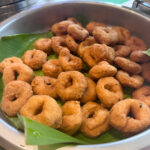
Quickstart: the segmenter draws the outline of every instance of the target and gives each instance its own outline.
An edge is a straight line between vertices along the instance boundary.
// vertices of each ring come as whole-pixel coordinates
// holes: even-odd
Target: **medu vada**
[[[19,112],[20,110],[27,101],[33,94],[31,85],[25,82],[20,80],[15,80],[17,81],[12,81],[7,84],[4,90],[3,96],[1,104],[1,108],[3,112],[5,112],[8,116],[12,117],[16,116]]]
[[[116,57],[115,59],[115,63],[123,70],[129,73],[136,74],[138,74],[142,72],[142,68],[140,64],[139,66],[139,64],[132,61],[126,58],[122,57]]]
[[[126,39],[125,45],[129,46],[130,47],[132,51],[137,50],[146,50],[147,48],[147,47],[143,40],[137,37],[133,36],[131,36],[127,41]]]
[[[92,79],[88,78],[86,78],[87,80],[87,87],[81,99],[80,100],[81,103],[87,103],[88,101],[92,101],[96,100],[97,97],[96,92],[96,84]]]
[[[89,137],[91,138],[95,138],[101,134],[105,132],[109,129],[109,111],[98,104],[94,102],[88,102],[84,105],[83,105],[82,109],[83,119],[82,124],[80,130],[84,135]]]
[[[67,101],[62,107],[62,124],[60,128],[61,131],[70,135],[72,135],[76,133],[79,129],[81,125],[82,121],[82,111],[80,106],[80,102],[78,101],[74,101],[70,100],[72,101]]]
[[[150,82],[150,62],[142,64],[142,75],[146,82],[147,81],[149,84]]]
[[[51,39],[49,38],[41,38],[37,40],[36,40],[34,44],[34,48],[38,50],[41,50],[46,53],[49,54],[51,53]]]
[[[33,89],[34,94],[37,95],[47,95],[53,98],[56,98],[57,97],[56,90],[56,83],[57,79],[51,77],[45,76],[36,76],[33,80],[31,84]]]
[[[121,70],[117,72],[116,77],[120,83],[124,86],[126,86],[134,88],[138,88],[142,86],[144,81],[143,77],[142,77],[139,75],[131,75],[124,71]]]
[[[89,70],[89,77],[91,77],[91,78],[96,80],[102,78],[103,77],[114,76],[117,72],[117,68],[112,65],[111,66],[108,62],[104,61],[101,61],[101,62],[94,66]]]
[[[103,106],[109,108],[113,106],[114,104],[123,99],[123,93],[122,88],[119,82],[113,77],[105,77],[100,79],[99,79],[97,83],[96,90],[97,95],[99,99]]]
[[[8,57],[10,58],[5,58],[0,64],[0,72],[2,73],[4,69],[13,63],[23,63],[21,59],[17,57]]]
[[[125,45],[116,45],[115,48],[115,54],[116,58],[117,56],[121,57],[125,57],[130,56],[128,55],[132,52],[131,51],[130,47],[129,47]]]
[[[73,99],[71,100],[76,100],[80,99],[83,95],[87,87],[87,81],[83,74],[77,71],[67,71],[69,72],[64,72],[60,73],[57,79],[56,88],[57,93],[59,97],[60,97],[62,101],[70,100]]]
[[[98,26],[94,28],[93,33],[92,33],[97,42],[99,43],[108,45],[117,43],[118,41],[119,43],[119,36],[117,32],[112,28],[110,27],[106,27]]]
[[[134,99],[138,99],[142,101],[150,107],[150,86],[143,86],[139,88],[134,91],[133,90],[132,97]]]
[[[63,71],[58,59],[52,59],[50,60],[49,60],[43,65],[42,70],[44,74],[44,75],[52,77],[57,78],[59,74]]]
[[[68,26],[67,30],[68,34],[72,36],[75,40],[83,41],[84,40],[89,36],[89,32],[84,28],[77,24],[72,24]]]
[[[73,71],[75,70],[80,71],[83,67],[83,63],[81,58],[76,56],[72,55],[68,49],[66,48],[65,48],[62,50],[61,51],[59,55],[59,59],[58,57],[59,61],[59,62],[61,66],[63,69],[63,70],[68,71]]]
[[[34,73],[32,69],[26,65],[22,63],[12,63],[12,64],[5,68],[3,72],[3,76],[2,77],[4,84],[5,85],[14,80],[21,80],[26,82],[31,83],[31,81],[32,81],[34,77]]]
[[[55,99],[51,98],[50,96],[44,95],[35,95],[31,97],[30,97],[26,103],[22,108],[20,111],[20,114],[23,116],[31,119],[38,122],[56,129],[61,127],[62,121],[62,111],[60,107],[57,103]]]
[[[149,61],[150,61],[150,57],[145,54],[141,51],[137,50],[134,51],[133,50],[130,56],[130,60],[131,60],[138,63],[145,63]]]
[[[59,54],[62,49],[64,49],[64,47],[67,47],[65,38],[67,37],[64,36],[55,36],[51,38],[51,46],[53,50],[56,54]]]
[[[109,122],[111,126],[124,133],[124,134],[129,136],[137,133],[144,130],[145,129],[150,125],[150,110],[148,106],[146,104],[139,100],[133,99],[125,99],[115,104],[112,108],[110,112],[110,115]]]
[[[22,59],[24,63],[25,64],[32,68],[32,69],[36,69],[34,70],[39,69],[43,66],[42,65],[47,61],[47,54],[44,52],[40,50],[32,49],[34,50],[27,50],[24,54],[22,58]]]

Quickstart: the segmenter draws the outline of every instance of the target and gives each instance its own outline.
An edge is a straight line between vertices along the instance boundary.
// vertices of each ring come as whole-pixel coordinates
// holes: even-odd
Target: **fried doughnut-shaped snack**
[[[99,27],[95,27],[93,31],[93,35],[97,42],[100,43],[108,45],[117,43],[118,41],[119,43],[119,36],[118,34],[113,28],[109,27],[105,27],[97,26]]]
[[[50,54],[51,50],[51,39],[49,38],[41,38],[37,40],[36,40],[34,44],[34,48],[38,50],[42,50],[44,52],[48,54]]]
[[[70,51],[76,54],[78,50],[78,43],[76,42],[72,36],[68,35],[67,35],[65,40],[66,44]]]
[[[145,80],[149,83],[150,83],[150,62],[147,63],[143,64],[142,65],[142,75]]]
[[[87,88],[84,93],[84,94],[81,99],[80,98],[81,103],[87,103],[87,102],[96,100],[97,97],[96,92],[96,84],[92,79],[88,78],[86,78],[87,80]]]
[[[1,108],[3,112],[5,112],[8,116],[12,117],[17,115],[17,112],[18,114],[20,110],[30,97],[33,95],[32,88],[29,84],[23,81],[17,80],[18,81],[13,81],[7,84],[4,90],[3,96],[1,104]]]
[[[59,54],[62,49],[65,49],[63,48],[67,46],[66,43],[65,38],[67,37],[63,36],[55,36],[51,38],[51,46],[54,52],[58,54]]]
[[[47,54],[44,52],[40,50],[32,49],[34,50],[27,50],[24,54],[22,58],[22,59],[24,63],[25,64],[32,68],[33,69],[40,69],[45,62],[46,62],[47,58]]]
[[[124,86],[132,87],[133,88],[137,88],[141,87],[144,81],[143,77],[142,77],[139,75],[134,75],[130,76],[127,72],[120,70],[119,72],[118,70],[116,77],[120,83]]]
[[[107,77],[99,79],[96,87],[96,92],[100,101],[104,107],[110,108],[111,107],[116,103],[121,100],[123,99],[123,93],[122,88],[119,82],[113,77]]]
[[[141,87],[135,90],[132,94],[132,98],[141,100],[142,101],[150,107],[150,86],[144,86],[142,87]]]
[[[83,67],[83,63],[81,59],[81,58],[78,57],[71,54],[69,50],[66,48],[65,48],[62,50],[61,51],[59,55],[59,62],[61,66],[63,69],[63,70],[68,71],[73,71],[75,70],[80,71]]]
[[[89,37],[87,38],[79,44],[78,51],[78,55],[81,57],[83,57],[84,52],[86,47],[87,47],[97,42],[95,40],[93,37]]]
[[[136,50],[132,52],[130,56],[130,60],[131,60],[138,63],[145,63],[149,61],[150,61],[150,57],[143,53],[141,52],[143,51]]]
[[[85,53],[84,51],[83,57],[84,61],[91,67],[92,67],[101,61],[105,60],[111,63],[112,63],[115,57],[115,53],[114,49],[104,44],[94,44],[85,48]]]
[[[73,24],[75,23],[69,20],[64,20],[66,21],[62,21],[52,25],[51,30],[52,32],[58,36],[59,35],[63,35],[67,34],[67,29],[69,25]]]
[[[44,74],[44,75],[52,77],[57,78],[59,74],[63,71],[58,59],[52,59],[50,60],[49,60],[43,65],[42,70]]]
[[[87,81],[83,74],[77,71],[69,71],[67,72],[63,72],[59,74],[56,85],[56,90],[58,95],[61,99],[62,101],[71,100],[71,99],[73,100],[77,100],[81,98],[87,87]]]
[[[120,68],[129,73],[135,74],[139,74],[142,70],[142,69],[141,65],[138,64],[126,58],[120,57],[116,57],[115,60],[115,62]]]
[[[84,105],[83,105],[82,109],[83,119],[81,127],[81,129],[80,129],[83,134],[91,138],[94,138],[105,132],[109,129],[109,111],[98,104],[94,102],[89,102]]]
[[[137,133],[147,128],[150,124],[150,110],[148,106],[144,103],[141,101],[134,99],[126,99],[124,100],[119,102],[115,104],[112,108],[110,113],[110,117],[109,121],[111,125],[111,126],[124,133],[124,134],[129,136]]]
[[[26,65],[21,63],[14,63],[10,65],[4,69],[3,74],[3,78],[2,76],[4,84],[5,85],[14,80],[21,80],[26,82],[31,83],[31,82],[34,77],[34,73],[32,69]]]
[[[40,123],[44,124],[53,128],[60,128],[60,127],[62,123],[62,111],[60,107],[57,103],[55,99],[51,98],[50,96],[44,95],[35,95],[31,97],[30,97],[26,103],[22,108],[20,111],[20,113],[21,115],[31,119]]]
[[[86,26],[86,28],[91,35],[95,27],[100,26],[105,27],[107,26],[103,23],[99,22],[89,22]]]
[[[34,78],[31,85],[32,85],[33,91],[35,95],[47,95],[51,97],[55,98],[57,97],[56,90],[56,83],[57,79],[46,76],[38,76]]]
[[[116,56],[122,57],[126,57],[130,54],[131,50],[130,47],[129,47],[125,45],[116,45],[115,48],[115,56],[118,57]]]
[[[66,19],[69,21],[71,21],[75,24],[79,24],[78,25],[82,26],[80,22],[75,18],[74,17],[70,17]]]
[[[111,27],[118,33],[119,38],[119,42],[122,43],[123,43],[130,38],[130,31],[126,28],[119,26],[113,26],[115,27]]]
[[[84,40],[89,36],[89,32],[85,29],[79,25],[77,24],[72,24],[68,26],[67,30],[68,34],[69,34],[76,40],[83,41]]]
[[[62,107],[62,124],[60,128],[61,131],[70,135],[72,135],[76,133],[79,129],[81,125],[82,121],[82,110],[81,112],[80,102],[78,101],[67,101]]]
[[[132,51],[137,50],[146,50],[147,48],[147,47],[143,40],[134,36],[131,36],[127,41],[126,39],[125,45],[129,46],[130,47]]]
[[[23,63],[21,59],[17,57],[8,57],[10,58],[6,58],[1,62],[0,63],[0,72],[2,73],[4,69],[13,63]]]
[[[108,63],[109,62],[103,61],[101,61],[101,62],[91,68],[89,72],[89,76],[93,79],[97,79],[96,80],[103,77],[114,76],[117,72],[117,68],[116,68]]]

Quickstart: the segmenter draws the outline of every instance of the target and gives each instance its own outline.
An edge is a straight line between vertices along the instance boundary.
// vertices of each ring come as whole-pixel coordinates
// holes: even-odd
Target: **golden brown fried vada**
[[[123,57],[127,57],[131,52],[131,51],[130,47],[129,47],[125,45],[116,45],[115,48],[115,56],[118,57],[116,56]]]
[[[62,21],[52,25],[51,30],[52,32],[58,36],[60,35],[64,35],[67,34],[67,29],[69,25],[73,24],[75,23],[69,20],[64,20],[66,21]]]
[[[68,34],[69,34],[76,40],[82,41],[86,39],[89,35],[88,31],[79,25],[77,24],[72,24],[68,26],[67,30]]]
[[[74,40],[72,36],[68,35],[67,35],[65,40],[66,44],[70,51],[76,54],[78,50],[78,43]]]
[[[116,77],[120,83],[124,86],[132,87],[133,88],[137,88],[141,87],[144,81],[143,77],[142,77],[139,75],[132,75],[132,76],[127,73],[127,72],[120,70],[119,72],[118,70]]]
[[[84,51],[83,57],[84,61],[91,67],[92,67],[101,61],[105,60],[111,63],[112,63],[115,57],[115,53],[114,49],[104,44],[94,44],[85,48],[85,53]]]
[[[80,102],[78,101],[69,101],[65,103],[62,107],[62,124],[60,128],[61,131],[67,133],[67,134],[72,135],[76,133],[79,129],[81,125],[82,121],[82,113],[80,105]]]
[[[1,104],[1,107],[2,111],[6,113],[7,115],[12,117],[17,115],[17,112],[18,114],[20,110],[30,97],[33,95],[32,88],[29,84],[23,81],[16,80],[18,81],[12,81],[7,84],[4,90],[3,96]]]
[[[75,70],[80,71],[83,67],[83,63],[81,59],[81,58],[78,57],[71,54],[69,50],[66,48],[65,48],[62,50],[61,51],[59,55],[59,60],[60,64],[63,69],[63,70],[68,71],[73,71]]]
[[[150,62],[147,63],[143,64],[142,65],[142,75],[145,80],[149,83],[150,83]]]
[[[129,73],[135,74],[139,74],[142,70],[142,69],[141,65],[138,64],[126,58],[120,57],[116,57],[115,60],[115,62],[120,68]]]
[[[8,57],[10,58],[5,58],[0,64],[0,72],[2,73],[4,69],[13,63],[23,63],[21,59],[17,57]]]
[[[119,43],[123,43],[130,38],[130,31],[126,28],[119,26],[115,26],[111,28],[114,28],[112,29],[116,31],[119,37]]]
[[[24,63],[25,64],[32,68],[33,69],[40,69],[45,62],[46,62],[47,58],[47,54],[42,51],[34,49],[35,50],[27,50],[22,57],[22,59]]]
[[[53,60],[49,60],[43,65],[42,70],[44,74],[44,75],[52,77],[57,78],[59,74],[63,71],[58,59],[51,59]]]
[[[147,47],[143,40],[134,36],[131,36],[127,41],[126,39],[125,45],[129,46],[130,47],[132,51],[137,50],[146,50],[147,48]]]
[[[33,91],[35,95],[47,95],[53,98],[56,98],[57,97],[56,90],[56,83],[57,79],[46,76],[38,76],[34,78],[31,85],[32,85]]]
[[[63,36],[55,36],[51,38],[51,46],[54,52],[58,54],[59,54],[62,49],[65,49],[63,48],[67,46],[66,43],[65,38],[67,37]]]
[[[150,86],[144,86],[142,87],[141,87],[135,90],[132,94],[132,98],[141,100],[142,101],[150,107]]]
[[[112,127],[113,127],[127,135],[132,135],[137,133],[147,128],[150,124],[150,110],[148,106],[144,103],[141,101],[134,99],[125,99],[115,104],[112,108],[110,113],[110,117],[109,121]]]
[[[95,40],[93,37],[89,37],[87,38],[79,44],[78,51],[78,55],[81,57],[83,57],[84,52],[86,47],[91,45],[97,42]]]
[[[44,124],[53,128],[60,128],[60,127],[62,123],[62,111],[60,107],[57,103],[55,99],[51,98],[50,96],[44,95],[35,95],[31,97],[30,97],[26,103],[22,108],[20,112],[21,115],[36,121],[40,123]]]
[[[81,129],[80,129],[82,133],[86,136],[91,137],[89,138],[94,138],[105,132],[109,129],[109,111],[98,104],[94,102],[89,102],[84,105],[83,105],[82,109],[83,119],[81,127]]]
[[[131,60],[138,63],[145,63],[149,61],[150,61],[150,57],[145,54],[141,51],[137,50],[136,50],[132,52],[130,56],[130,60]]]
[[[36,40],[34,44],[34,48],[38,50],[42,50],[44,52],[48,54],[50,54],[51,50],[51,39],[49,38],[41,38],[37,40]]]
[[[56,85],[56,90],[58,95],[61,99],[62,101],[71,100],[71,99],[73,100],[77,100],[81,98],[87,87],[87,81],[83,74],[77,71],[69,71],[67,72],[63,72],[59,74]]]
[[[69,21],[73,21],[72,22],[81,26],[82,26],[80,22],[75,18],[74,17],[70,17],[66,19]]]
[[[91,68],[89,72],[89,76],[93,79],[98,79],[103,77],[114,76],[117,72],[117,68],[116,68],[108,63],[109,62],[103,61],[101,61],[101,62]]]
[[[93,35],[97,42],[99,43],[108,45],[117,43],[118,41],[119,43],[119,36],[117,32],[113,29],[110,27],[105,27],[97,26],[99,27],[95,27],[93,31]]]
[[[31,83],[31,82],[34,77],[34,73],[32,69],[26,65],[21,63],[14,63],[10,65],[4,69],[3,74],[3,78],[2,76],[4,84],[5,85],[14,80],[21,80],[26,82]]]
[[[103,106],[109,108],[113,106],[114,104],[123,99],[123,93],[122,88],[119,82],[113,77],[107,77],[99,79],[96,87],[96,92],[98,96],[98,97],[101,102]]]
[[[87,88],[84,93],[81,99],[80,98],[81,103],[87,103],[88,101],[92,101],[96,100],[97,97],[96,92],[96,84],[92,79],[88,78],[86,78],[87,80]]]
[[[105,27],[107,26],[103,23],[99,22],[89,22],[86,26],[86,28],[91,35],[95,27],[100,26]]]

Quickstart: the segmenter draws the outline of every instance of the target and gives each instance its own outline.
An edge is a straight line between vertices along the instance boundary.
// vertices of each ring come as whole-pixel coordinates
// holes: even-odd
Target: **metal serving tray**
[[[50,26],[54,23],[62,20],[66,18],[66,17],[70,17],[80,15],[86,16],[91,19],[96,21],[100,21],[109,24],[116,25],[120,25],[128,28],[131,32],[140,37],[147,43],[145,44],[150,44],[150,19],[143,16],[131,10],[114,6],[112,5],[101,4],[97,2],[82,1],[76,0],[77,1],[51,2],[41,6],[35,7],[26,11],[24,11],[8,19],[0,24],[0,36],[4,36],[8,35],[24,33],[30,33],[43,32],[48,30]],[[73,147],[69,147],[68,149],[77,150],[77,149],[86,150],[90,149],[113,150],[137,150],[146,147],[150,144],[149,140],[150,138],[150,129],[148,129],[141,133],[129,138],[116,142],[108,143],[104,144],[88,145],[81,145]],[[37,149],[37,147],[27,146],[25,143],[24,134],[11,126],[4,116],[0,112],[0,144],[8,150],[26,150],[24,149],[30,150]],[[65,150],[68,148],[60,148]]]

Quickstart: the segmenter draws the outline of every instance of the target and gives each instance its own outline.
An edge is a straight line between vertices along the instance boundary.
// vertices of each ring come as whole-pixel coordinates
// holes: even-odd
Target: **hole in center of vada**
[[[43,104],[44,106],[43,102],[40,106],[37,106],[39,107],[35,109],[34,115],[38,115],[42,112],[43,108]]]
[[[14,77],[16,81],[17,79],[19,75],[19,74],[15,69],[14,73]]]
[[[71,86],[73,83],[73,79],[72,78],[68,78],[68,79],[65,85],[66,88]]]
[[[11,101],[16,101],[18,97],[15,95],[13,95],[10,100]]]
[[[91,112],[88,117],[89,118],[93,118],[94,114],[94,112]]]
[[[135,119],[135,118],[132,112],[132,111],[131,107],[127,115],[127,117],[129,117]]]
[[[104,88],[110,91],[113,91],[113,89],[112,85],[110,85],[106,84],[105,86],[104,84]]]

